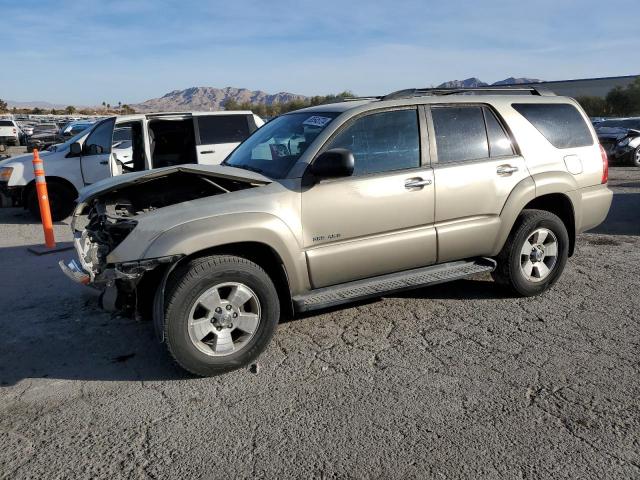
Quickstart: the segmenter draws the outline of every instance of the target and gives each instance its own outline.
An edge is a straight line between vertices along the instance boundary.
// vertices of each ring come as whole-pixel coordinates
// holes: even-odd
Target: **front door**
[[[323,149],[346,148],[351,150],[356,161],[353,177],[323,180],[301,193],[303,236],[312,285],[316,288],[431,264],[436,259],[436,237],[433,225],[434,213],[434,190],[432,170],[421,155],[418,113],[414,107],[365,115],[349,122]]]
[[[111,176],[111,162],[112,142],[115,118],[110,118],[98,124],[88,136],[83,145],[81,160],[81,169],[83,178],[85,185],[91,184]]]
[[[198,115],[194,117],[197,119],[197,129],[198,135],[197,148],[198,163],[203,164],[219,164],[243,141],[250,135],[250,125],[246,114],[218,114],[214,115]]]
[[[501,224],[500,215],[509,195],[517,184],[529,176],[524,159],[516,153],[511,139],[494,111],[487,106],[476,105],[431,106],[437,161],[434,165],[435,185],[435,223],[438,234],[438,262],[442,262],[492,254]]]

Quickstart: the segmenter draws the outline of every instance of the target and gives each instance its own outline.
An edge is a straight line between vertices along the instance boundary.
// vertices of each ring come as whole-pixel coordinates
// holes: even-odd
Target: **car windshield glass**
[[[322,113],[293,113],[284,115],[273,120],[260,128],[234,151],[222,164],[254,171],[271,178],[284,178],[295,163],[319,134],[339,113]]]
[[[640,129],[640,119],[627,119],[623,120],[607,120],[597,123],[596,127],[600,128],[601,127],[617,127],[635,129]]]

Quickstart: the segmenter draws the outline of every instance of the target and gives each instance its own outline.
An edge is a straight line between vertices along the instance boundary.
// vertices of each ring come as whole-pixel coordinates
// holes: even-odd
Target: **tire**
[[[560,218],[554,214],[547,211],[530,209],[523,211],[516,222],[503,248],[497,257],[497,268],[492,274],[495,281],[517,295],[526,297],[538,295],[550,288],[558,279],[564,269],[568,257],[569,243],[569,238],[566,227]],[[553,253],[554,249],[551,244],[555,244],[555,257]]]
[[[75,200],[77,196],[76,192],[70,187],[58,182],[48,182],[47,189],[49,200],[52,219],[55,222],[63,220],[71,214],[75,206]],[[41,218],[37,193],[35,185],[31,185],[26,195],[26,207],[35,219],[40,220]]]
[[[632,152],[631,157],[631,165],[636,167],[640,167],[640,146],[639,146]]]
[[[258,265],[242,257],[226,255],[214,255],[193,260],[176,270],[168,283],[165,295],[165,339],[170,354],[182,368],[198,376],[213,376],[249,365],[265,349],[274,333],[280,317],[280,303],[274,284],[266,272]],[[248,327],[237,325],[249,317],[253,323]],[[249,294],[254,295],[243,303],[239,303]]]

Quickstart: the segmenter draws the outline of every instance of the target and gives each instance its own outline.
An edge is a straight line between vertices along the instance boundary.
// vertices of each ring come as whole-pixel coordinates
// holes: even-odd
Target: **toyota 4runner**
[[[152,318],[157,333],[175,360],[186,370],[199,375],[212,375],[248,364],[267,346],[280,317],[457,279],[482,272],[491,272],[496,282],[525,297],[540,294],[556,283],[575,248],[576,235],[601,223],[609,210],[613,194],[607,187],[608,161],[584,112],[575,101],[531,88],[472,90],[405,90],[388,95],[308,108],[278,117],[251,135],[220,166],[182,165],[134,173],[101,181],[81,191],[72,224],[79,259],[60,266],[74,280],[103,289],[102,304],[108,308],[133,309]]]

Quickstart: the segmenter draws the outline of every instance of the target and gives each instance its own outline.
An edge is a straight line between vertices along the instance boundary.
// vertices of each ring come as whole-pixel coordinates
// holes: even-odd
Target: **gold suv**
[[[158,335],[180,366],[198,375],[212,375],[248,364],[267,346],[280,317],[487,272],[517,295],[531,296],[542,293],[557,281],[574,250],[576,235],[604,221],[613,197],[607,186],[608,162],[587,116],[575,101],[531,88],[496,88],[467,90],[403,90],[388,95],[308,108],[278,117],[257,130],[218,166],[182,165],[124,175],[91,185],[80,193],[72,224],[79,259],[60,266],[72,279],[105,290],[101,301],[106,308],[133,310],[152,318]]]

